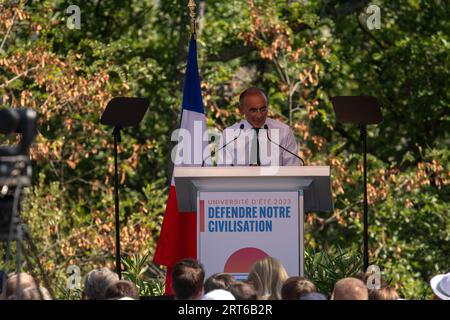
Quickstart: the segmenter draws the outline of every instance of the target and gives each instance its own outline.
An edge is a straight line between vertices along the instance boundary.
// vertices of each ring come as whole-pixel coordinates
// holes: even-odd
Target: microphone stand
[[[304,160],[299,156],[295,154],[289,150],[277,143],[272,140],[271,139],[269,136],[269,132],[267,124],[263,126],[266,131],[268,140],[272,143],[276,145],[282,149],[283,150],[289,153],[297,158],[301,161],[303,167],[305,165]]]
[[[202,167],[204,167],[205,161],[210,158],[214,156],[216,152],[218,152],[230,144],[237,140],[241,133],[244,128],[244,124],[241,124],[239,129],[240,129],[239,133],[235,138],[224,145],[216,151],[214,151],[202,161]]]

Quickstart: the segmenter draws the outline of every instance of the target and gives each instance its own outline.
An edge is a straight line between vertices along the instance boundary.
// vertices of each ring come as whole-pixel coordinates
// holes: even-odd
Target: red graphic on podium
[[[243,248],[236,251],[232,254],[230,256],[225,264],[224,269],[224,273],[233,273],[238,274],[248,273],[254,263],[268,256],[269,255],[260,249],[249,247]]]

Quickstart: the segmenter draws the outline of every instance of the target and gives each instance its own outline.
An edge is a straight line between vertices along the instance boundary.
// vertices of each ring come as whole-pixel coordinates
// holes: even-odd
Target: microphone
[[[289,150],[285,148],[279,144],[270,139],[269,134],[268,125],[266,124],[265,123],[264,128],[266,131],[268,140],[272,143],[276,145],[285,151],[289,153],[297,158],[301,161],[303,166],[305,165],[304,161],[301,157],[296,154],[295,154]]]
[[[202,167],[204,167],[205,161],[213,156],[218,152],[224,148],[228,145],[237,140],[241,133],[244,128],[244,124],[241,124],[239,128],[239,133],[235,138],[224,145],[217,150],[215,151],[213,150],[211,154],[204,159],[202,163]],[[212,141],[214,141],[213,139]]]

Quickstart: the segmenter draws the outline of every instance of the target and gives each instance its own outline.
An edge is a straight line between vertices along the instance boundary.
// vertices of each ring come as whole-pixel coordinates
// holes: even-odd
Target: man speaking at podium
[[[250,87],[241,93],[239,100],[239,111],[246,119],[225,129],[222,134],[221,148],[218,151],[218,165],[239,166],[293,166],[300,165],[301,158],[297,155],[298,149],[297,143],[293,133],[289,126],[276,120],[267,117],[268,109],[268,100],[266,95],[263,90],[255,87]]]

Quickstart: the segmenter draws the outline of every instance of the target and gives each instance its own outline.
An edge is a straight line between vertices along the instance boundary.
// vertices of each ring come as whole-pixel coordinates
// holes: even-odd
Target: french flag
[[[200,166],[204,157],[203,150],[207,150],[207,142],[203,138],[206,132],[206,122],[201,92],[201,87],[198,69],[196,41],[194,35],[191,35],[183,92],[181,122],[180,129],[190,133],[188,139],[183,139],[178,143],[177,148],[182,147],[182,152],[178,149],[175,153],[175,165],[180,166]],[[163,265],[167,267],[165,294],[172,295],[171,283],[172,283],[171,275],[173,266],[180,260],[184,258],[197,258],[196,212],[179,212],[176,194],[176,190],[173,177],[172,178],[170,189],[160,236],[153,261],[157,264]]]

